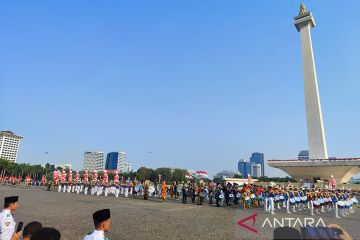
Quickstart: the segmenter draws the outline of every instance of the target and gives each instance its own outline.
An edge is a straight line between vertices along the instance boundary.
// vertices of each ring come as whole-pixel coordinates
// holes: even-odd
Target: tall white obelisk
[[[324,130],[321,107],[318,87],[315,64],[312,45],[311,34],[310,30],[315,26],[315,22],[311,12],[307,12],[303,3],[301,3],[299,15],[294,18],[295,19],[294,23],[296,28],[300,33],[301,37],[301,43],[303,67],[305,88],[305,96],[307,120],[308,141],[309,149],[309,155],[310,159],[327,159],[328,157],[326,140]]]

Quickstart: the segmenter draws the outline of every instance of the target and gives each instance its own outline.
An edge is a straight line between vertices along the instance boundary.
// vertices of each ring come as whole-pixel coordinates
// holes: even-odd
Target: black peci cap
[[[99,222],[102,222],[108,220],[110,217],[110,209],[103,209],[98,211],[96,211],[93,215],[93,219],[95,223],[95,221]]]
[[[9,197],[5,197],[4,201],[6,205],[7,204],[18,202],[19,197],[17,196],[11,196]]]

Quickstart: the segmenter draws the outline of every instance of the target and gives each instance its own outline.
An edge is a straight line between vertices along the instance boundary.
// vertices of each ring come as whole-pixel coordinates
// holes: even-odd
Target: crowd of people
[[[159,198],[165,201],[169,198],[177,200],[181,195],[184,205],[189,201],[201,205],[206,201],[209,205],[214,204],[218,207],[233,205],[238,205],[243,208],[263,207],[268,212],[272,214],[279,210],[283,209],[288,213],[293,213],[308,210],[310,215],[320,214],[326,212],[333,212],[336,218],[344,217],[354,212],[354,208],[358,207],[358,202],[355,191],[338,189],[306,189],[295,187],[264,187],[247,184],[241,186],[237,184],[217,184],[212,182],[204,183],[199,183],[179,184],[175,181],[169,185],[164,181],[160,184],[155,183],[153,184],[149,181],[138,181],[136,178],[131,181],[129,177],[126,181],[121,180],[117,182],[109,181],[111,182],[97,180],[89,182],[77,182],[79,183],[65,182],[59,183],[57,187],[58,192],[103,196],[107,197],[112,195],[116,197],[120,196],[137,198],[141,195],[144,199],[153,198]]]
[[[345,217],[353,213],[358,206],[358,201],[356,197],[356,192],[349,189],[322,188],[316,188],[308,189],[292,186],[280,186],[276,187],[268,186],[257,186],[249,182],[242,185],[228,183],[226,184],[217,184],[211,181],[207,182],[200,181],[184,183],[179,184],[176,180],[169,183],[160,179],[156,182],[144,181],[139,181],[135,178],[131,179],[116,178],[110,182],[105,174],[101,180],[95,176],[90,180],[88,176],[82,179],[78,178],[77,181],[65,178],[57,179],[49,181],[42,181],[42,185],[47,186],[48,190],[56,191],[60,193],[70,193],[108,197],[112,196],[118,198],[120,197],[150,199],[161,199],[162,202],[172,199],[176,201],[182,199],[183,204],[191,203],[199,205],[207,204],[219,207],[232,206],[240,208],[262,208],[270,214],[276,214],[277,211],[282,211],[290,214],[299,212],[306,213],[310,215],[332,214],[337,218]],[[0,214],[1,229],[0,234],[0,239],[19,239],[19,234],[23,233],[24,237],[32,235],[30,239],[60,239],[60,234],[56,229],[48,228],[43,228],[40,223],[34,222],[28,224],[23,230],[15,231],[15,223],[10,212],[16,210],[18,199],[16,196],[5,198],[4,211]],[[106,209],[95,213],[93,217],[95,230],[84,238],[85,240],[96,239],[104,239],[104,234],[110,227],[110,210]],[[45,232],[56,236],[52,238],[38,238],[34,231]],[[25,180],[25,186],[30,187],[32,183]],[[7,183],[14,185],[13,181]]]

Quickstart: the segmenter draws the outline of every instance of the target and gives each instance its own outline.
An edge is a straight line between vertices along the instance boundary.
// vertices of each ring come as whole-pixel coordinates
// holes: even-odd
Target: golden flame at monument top
[[[305,6],[304,3],[301,3],[300,8],[299,15],[302,15],[306,13],[307,11]]]

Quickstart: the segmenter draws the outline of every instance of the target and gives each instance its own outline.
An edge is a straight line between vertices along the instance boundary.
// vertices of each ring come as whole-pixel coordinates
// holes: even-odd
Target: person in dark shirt
[[[185,205],[187,201],[187,190],[185,186],[186,185],[183,185],[182,190],[182,201]]]

